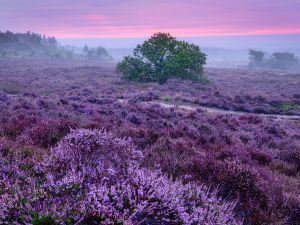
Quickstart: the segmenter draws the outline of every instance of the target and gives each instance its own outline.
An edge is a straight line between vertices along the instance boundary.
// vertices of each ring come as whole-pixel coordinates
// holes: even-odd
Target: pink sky
[[[148,36],[158,31],[169,32],[174,35],[183,37],[204,36],[245,35],[300,34],[300,0],[0,0],[0,31],[8,30],[21,32],[32,31],[62,38],[118,38],[143,37]]]

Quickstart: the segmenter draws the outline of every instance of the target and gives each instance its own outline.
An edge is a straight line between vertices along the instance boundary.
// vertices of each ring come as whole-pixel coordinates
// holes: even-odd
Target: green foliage
[[[170,97],[168,96],[163,96],[162,100],[165,102],[169,102],[170,101]]]
[[[117,71],[123,73],[123,78],[127,80],[138,81],[145,82],[149,82],[153,81],[154,77],[151,77],[152,73],[151,66],[136,58],[130,56],[126,56],[123,60],[122,62],[117,65]]]
[[[177,40],[169,34],[165,33],[156,33],[141,45],[139,45],[134,49],[133,56],[126,56],[117,66],[117,71],[123,74],[123,78],[127,80],[146,82],[157,82],[162,83],[166,82],[169,77],[174,77],[183,79],[198,80],[203,80],[203,66],[206,62],[206,55],[201,52],[199,46],[182,41]]]
[[[55,225],[57,224],[54,219],[50,216],[49,215],[45,216],[39,216],[38,213],[34,212],[32,216],[32,219],[31,224],[34,225]]]
[[[281,107],[284,111],[289,112],[287,111],[293,110],[300,111],[300,104],[292,103],[285,103],[281,105]]]

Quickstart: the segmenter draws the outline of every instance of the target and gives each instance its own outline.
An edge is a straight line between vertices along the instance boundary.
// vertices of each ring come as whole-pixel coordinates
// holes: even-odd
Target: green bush
[[[183,79],[198,80],[203,80],[203,66],[206,62],[206,55],[201,52],[199,46],[182,41],[177,40],[169,34],[165,33],[156,33],[141,45],[139,45],[134,49],[133,56],[126,56],[117,66],[117,71],[122,74],[124,79],[128,80],[144,82],[157,82],[162,83],[166,82],[169,77],[174,77]]]

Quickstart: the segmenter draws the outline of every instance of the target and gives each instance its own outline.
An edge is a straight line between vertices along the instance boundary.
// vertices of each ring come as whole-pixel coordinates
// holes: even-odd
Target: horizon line
[[[275,32],[271,29],[260,30],[256,30],[247,32],[227,32],[209,31],[205,32],[204,30],[193,33],[191,31],[193,30],[178,30],[160,29],[162,30],[157,29],[149,31],[144,34],[131,35],[126,32],[123,34],[117,35],[112,34],[106,35],[100,34],[96,35],[82,34],[78,34],[75,32],[66,33],[59,31],[29,31],[31,30],[21,31],[10,30],[2,31],[0,29],[0,32],[5,32],[9,31],[15,33],[23,33],[30,32],[39,34],[44,35],[48,37],[54,37],[58,39],[144,39],[149,37],[156,33],[168,33],[175,37],[182,38],[201,38],[210,37],[214,38],[221,37],[252,37],[275,36],[295,36],[300,35],[300,28],[293,31],[283,29],[279,31]]]

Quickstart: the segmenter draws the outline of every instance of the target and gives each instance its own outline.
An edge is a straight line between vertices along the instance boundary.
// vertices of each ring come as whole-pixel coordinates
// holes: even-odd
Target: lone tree
[[[249,50],[249,67],[255,68],[260,67],[261,67],[264,65],[264,61],[265,53],[263,51],[251,50],[253,49]]]
[[[157,82],[162,83],[166,82],[169,77],[174,77],[183,79],[198,80],[203,80],[203,66],[206,62],[206,55],[201,52],[199,46],[182,41],[177,40],[168,33],[156,33],[141,45],[139,45],[134,49],[133,56],[126,56],[117,66],[117,71],[122,74],[124,79],[128,80],[144,82]]]

